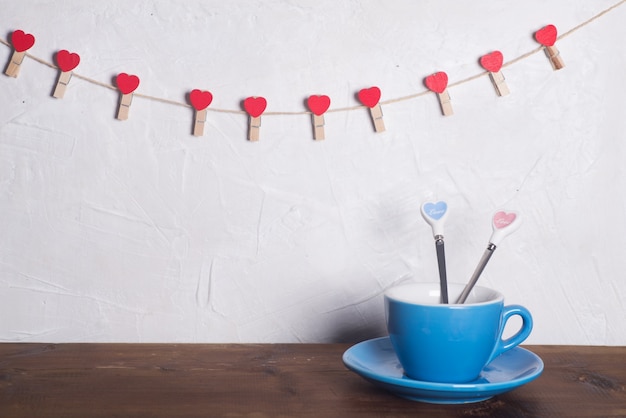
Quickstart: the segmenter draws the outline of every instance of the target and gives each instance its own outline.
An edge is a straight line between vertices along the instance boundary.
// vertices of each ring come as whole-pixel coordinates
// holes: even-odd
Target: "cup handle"
[[[510,305],[503,308],[502,318],[497,340],[497,343],[490,357],[488,362],[490,362],[501,354],[517,346],[527,338],[532,330],[533,326],[533,320],[529,310],[520,305]],[[505,340],[502,339],[502,335],[509,318],[514,315],[519,315],[522,319],[523,322],[518,332],[514,335]]]

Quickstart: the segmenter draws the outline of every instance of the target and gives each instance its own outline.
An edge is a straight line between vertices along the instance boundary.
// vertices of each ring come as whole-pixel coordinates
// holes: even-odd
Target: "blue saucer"
[[[479,377],[473,381],[459,384],[447,383],[438,383],[414,380],[405,376],[388,337],[383,337],[358,343],[347,350],[343,356],[343,361],[347,368],[355,372],[372,383],[401,397],[422,402],[442,404],[457,404],[477,402],[486,400],[496,395],[512,390],[537,378],[542,372],[544,367],[543,362],[537,355],[520,347],[516,347],[502,354],[496,358],[483,369]]]

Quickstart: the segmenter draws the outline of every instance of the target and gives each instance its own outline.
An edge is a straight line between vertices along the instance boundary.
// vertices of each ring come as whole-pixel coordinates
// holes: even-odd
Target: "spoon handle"
[[[457,304],[464,304],[469,294],[476,283],[485,267],[492,255],[496,248],[494,244],[490,243],[485,251],[478,264],[470,280],[456,301]]]
[[[447,278],[445,257],[444,242],[443,238],[441,238],[436,241],[436,249],[438,264],[439,273],[440,279],[441,299],[441,303],[445,304],[449,304],[448,295]]]
[[[424,219],[431,227],[436,243],[436,250],[440,280],[441,296],[441,303],[448,304],[447,275],[446,270],[444,244],[444,224],[448,214],[448,207],[446,201],[440,201],[435,203],[431,202],[427,202],[423,203],[420,209],[422,215]]]

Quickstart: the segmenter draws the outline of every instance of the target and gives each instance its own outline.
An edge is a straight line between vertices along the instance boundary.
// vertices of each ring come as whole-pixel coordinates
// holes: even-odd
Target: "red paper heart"
[[[56,60],[59,67],[63,72],[67,72],[71,71],[79,65],[80,61],[80,56],[75,53],[71,53],[66,50],[60,50],[56,55]]]
[[[17,52],[23,52],[31,48],[35,44],[35,39],[33,35],[24,33],[22,30],[15,30],[11,35],[11,42]]]
[[[124,94],[130,94],[138,87],[140,82],[139,78],[135,75],[129,75],[125,73],[120,73],[116,78],[116,83],[120,91]]]
[[[259,117],[265,111],[267,104],[266,98],[261,97],[249,97],[244,100],[244,108],[249,115],[253,117]]]
[[[309,108],[314,114],[319,116],[326,112],[330,105],[330,98],[325,95],[312,95],[307,99],[307,104]]]
[[[535,32],[535,39],[541,44],[545,46],[552,46],[555,44],[557,37],[557,28],[553,25],[548,25]]]
[[[501,70],[503,62],[503,54],[499,51],[494,51],[485,55],[480,58],[480,63],[487,71],[495,73]]]
[[[425,78],[425,84],[430,90],[440,94],[446,90],[448,82],[448,75],[444,72],[438,72]]]
[[[192,105],[195,109],[199,111],[207,108],[212,102],[213,98],[212,94],[208,91],[204,91],[197,89],[191,91],[189,98]]]
[[[372,108],[376,106],[379,101],[381,96],[381,92],[379,88],[375,86],[369,88],[360,90],[358,93],[358,97],[361,102],[366,106]]]

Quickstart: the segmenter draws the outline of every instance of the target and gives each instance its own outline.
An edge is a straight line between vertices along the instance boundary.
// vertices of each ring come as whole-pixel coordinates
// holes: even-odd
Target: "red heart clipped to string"
[[[17,52],[23,52],[31,48],[35,44],[35,39],[33,35],[24,33],[24,31],[20,30],[15,30],[11,35],[11,42]]]
[[[446,90],[448,82],[448,75],[444,72],[438,72],[425,78],[425,84],[430,90],[440,94]]]
[[[544,46],[552,46],[555,44],[557,37],[557,28],[553,25],[548,25],[535,32],[535,38],[538,42]]]
[[[80,56],[75,53],[71,53],[66,50],[60,50],[56,55],[56,60],[59,67],[63,72],[67,72],[71,71],[79,65],[80,61]]]
[[[495,73],[499,72],[502,66],[503,62],[503,54],[499,51],[494,51],[485,55],[480,58],[480,62],[481,66],[487,70],[487,71]]]
[[[245,99],[243,104],[246,111],[249,115],[256,118],[260,116],[265,111],[267,104],[266,99],[262,97],[258,97],[249,97]]]
[[[124,94],[130,94],[138,87],[140,82],[139,78],[135,75],[129,75],[125,73],[120,73],[116,78],[116,83],[120,91]]]
[[[330,98],[325,95],[312,95],[307,99],[307,104],[309,108],[315,115],[319,116],[326,112],[330,105]]]
[[[372,108],[376,106],[379,101],[381,96],[381,92],[379,88],[375,86],[369,88],[363,89],[358,92],[358,97],[361,102],[367,107]]]
[[[211,103],[213,99],[212,93],[208,91],[204,91],[197,89],[191,91],[189,98],[192,105],[195,109],[199,111],[207,108]]]

